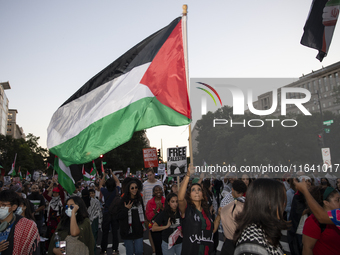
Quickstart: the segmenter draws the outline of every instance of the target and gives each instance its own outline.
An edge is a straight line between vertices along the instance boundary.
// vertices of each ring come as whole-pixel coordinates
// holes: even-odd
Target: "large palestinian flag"
[[[182,22],[182,18],[178,17],[166,27],[153,34],[132,48],[91,79],[64,103],[54,114],[48,128],[47,146],[53,154],[58,155],[66,165],[86,163],[130,140],[134,132],[155,126],[162,125],[177,126],[189,124],[191,117],[191,111],[188,97],[184,56]]]

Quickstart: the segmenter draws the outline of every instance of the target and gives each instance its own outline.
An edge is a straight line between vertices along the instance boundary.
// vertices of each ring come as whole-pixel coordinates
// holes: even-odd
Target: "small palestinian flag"
[[[92,168],[91,167],[90,177],[91,181],[94,180],[95,180],[96,176],[96,171]]]
[[[26,180],[29,181],[31,180],[31,175],[27,170],[26,176]]]
[[[84,164],[82,168],[83,180],[86,181],[90,181],[91,179],[91,177],[89,173],[85,171],[84,166]]]

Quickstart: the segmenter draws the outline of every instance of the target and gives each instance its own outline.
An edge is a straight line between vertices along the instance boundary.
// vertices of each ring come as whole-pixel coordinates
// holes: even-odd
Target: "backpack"
[[[116,195],[113,200],[109,207],[109,212],[113,218],[114,218],[114,217],[118,212],[118,208],[121,201],[121,199],[117,186],[116,189]]]

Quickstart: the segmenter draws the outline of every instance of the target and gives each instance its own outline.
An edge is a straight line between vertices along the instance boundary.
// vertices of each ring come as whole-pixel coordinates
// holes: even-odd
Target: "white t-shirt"
[[[154,186],[158,185],[162,187],[163,190],[163,183],[161,181],[157,180],[153,183],[150,183],[148,180],[143,183],[143,192],[142,190],[143,198],[143,203],[145,208],[147,203],[151,198],[152,200],[153,195],[152,191],[154,187]]]

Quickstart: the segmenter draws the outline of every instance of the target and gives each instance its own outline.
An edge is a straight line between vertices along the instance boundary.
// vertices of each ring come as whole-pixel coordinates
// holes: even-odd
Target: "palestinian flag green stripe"
[[[63,188],[70,194],[74,194],[73,193],[75,189],[74,181],[69,167],[66,167],[64,163],[57,157],[55,157],[54,167],[58,174],[58,181]]]
[[[101,144],[104,148],[108,140],[115,147],[117,147],[130,140],[134,132],[160,125],[176,126],[190,124],[190,119],[159,102],[156,97],[147,97],[139,100],[118,111],[115,112],[93,123],[82,131],[76,136],[59,145],[52,148],[50,150],[54,155],[59,155],[61,151],[64,156],[63,161],[65,165],[76,164],[80,164],[91,161],[95,154],[97,158],[102,152],[102,148],[95,147],[94,144]],[[85,148],[84,153],[80,151],[75,151],[74,148],[80,148],[78,147]]]

